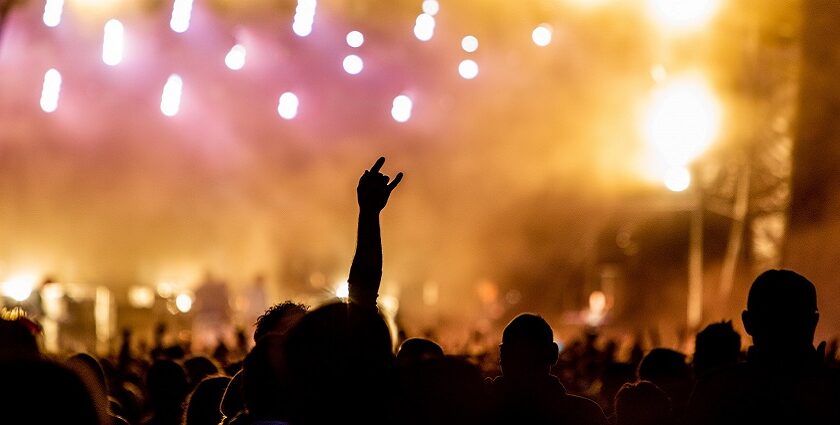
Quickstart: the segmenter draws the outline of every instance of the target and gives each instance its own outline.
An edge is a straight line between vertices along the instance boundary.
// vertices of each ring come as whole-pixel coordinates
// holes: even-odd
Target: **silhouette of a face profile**
[[[815,329],[819,318],[817,307],[815,287],[808,279],[790,270],[768,270],[757,277],[752,285],[748,296],[747,309],[741,314],[746,331],[752,336],[754,345],[776,352],[799,351],[806,347],[812,347]]]
[[[502,371],[505,377],[514,379],[544,376],[548,374],[552,365],[557,361],[559,350],[553,339],[553,331],[546,321],[540,316],[524,312],[512,320],[505,328],[503,332],[502,344],[500,348],[500,359]]]

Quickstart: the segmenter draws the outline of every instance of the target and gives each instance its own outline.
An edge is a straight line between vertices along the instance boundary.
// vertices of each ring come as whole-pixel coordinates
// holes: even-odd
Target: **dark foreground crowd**
[[[813,347],[818,316],[815,285],[799,274],[785,270],[770,270],[755,278],[741,320],[753,342],[744,357],[740,351],[740,338],[729,323],[712,324],[697,335],[692,359],[674,350],[656,348],[630,364],[613,361],[611,353],[568,350],[561,354],[549,325],[541,316],[524,312],[506,325],[499,348],[499,376],[487,378],[473,361],[446,354],[434,341],[416,338],[405,340],[394,354],[389,327],[376,308],[383,260],[378,216],[403,176],[400,172],[393,181],[381,173],[382,157],[361,177],[357,191],[360,209],[357,246],[350,272],[350,299],[311,309],[291,301],[274,306],[259,319],[254,336],[256,344],[241,361],[222,364],[203,356],[187,356],[179,349],[157,349],[144,356],[132,355],[126,340],[118,357],[100,359],[81,353],[58,361],[40,352],[36,337],[37,327],[25,318],[0,321],[0,424],[166,425],[269,424],[610,424],[840,424],[840,377],[833,349],[827,355],[825,344]],[[583,391],[593,399],[569,393],[597,385],[598,391]],[[589,379],[584,385],[575,373],[582,368]]]

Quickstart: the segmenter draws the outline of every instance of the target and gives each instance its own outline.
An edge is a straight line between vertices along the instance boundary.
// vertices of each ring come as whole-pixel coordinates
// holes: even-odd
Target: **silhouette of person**
[[[436,359],[444,358],[444,353],[441,347],[436,343],[430,340],[422,338],[409,338],[402,343],[399,348],[396,359],[397,363],[400,367],[413,365],[427,360]]]
[[[741,337],[733,328],[731,321],[710,324],[699,333],[697,335],[695,339],[695,351],[693,357],[693,363],[695,375],[699,378],[705,376],[712,371],[733,365],[737,363],[740,354],[741,344]]]
[[[593,401],[585,398],[568,394],[564,387],[555,376],[551,375],[551,367],[558,361],[559,349],[553,338],[553,330],[543,318],[535,314],[523,313],[512,320],[503,331],[502,343],[500,347],[500,361],[502,376],[495,378],[489,385],[495,420],[500,424],[522,423],[535,424],[578,424],[583,425],[596,424],[603,425],[607,423],[606,417],[600,407]]]
[[[298,323],[308,310],[306,305],[292,302],[287,300],[281,303],[276,304],[267,309],[263,314],[258,317],[255,323],[255,329],[253,338],[255,343],[260,339],[266,335],[273,334],[285,335]]]
[[[681,417],[685,410],[694,384],[691,366],[687,363],[685,354],[666,348],[655,348],[645,355],[638,368],[638,379],[651,382],[668,395],[675,419]]]
[[[749,347],[746,361],[710,374],[698,382],[691,400],[686,418],[688,424],[795,424],[840,423],[840,375],[837,370],[826,367],[821,350],[813,348],[813,339],[819,316],[818,312],[815,287],[808,279],[790,270],[769,270],[756,277],[749,291],[746,310],[741,315],[746,332],[751,336],[753,345]]]
[[[666,394],[652,382],[646,381],[640,381],[636,383],[625,383],[615,396],[616,425],[668,425],[672,423],[670,400]]]
[[[185,410],[182,425],[218,425],[222,418],[222,413],[220,409],[221,401],[225,390],[231,378],[223,376],[211,376],[199,382],[187,398]]]

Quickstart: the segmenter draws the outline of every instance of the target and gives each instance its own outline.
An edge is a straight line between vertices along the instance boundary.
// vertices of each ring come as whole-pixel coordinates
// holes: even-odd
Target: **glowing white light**
[[[589,297],[589,309],[585,317],[586,322],[591,326],[597,326],[601,324],[606,316],[607,308],[607,299],[605,294],[601,291],[596,290],[591,293]]]
[[[671,80],[653,93],[643,122],[645,139],[662,163],[672,166],[685,166],[701,154],[712,144],[720,129],[721,119],[721,107],[701,77],[689,76]]]
[[[246,51],[245,47],[239,44],[235,44],[225,56],[225,63],[228,68],[232,70],[238,70],[242,69],[245,63],[246,59]]]
[[[405,95],[400,95],[394,98],[392,107],[391,114],[394,120],[401,123],[407,122],[411,116],[413,105],[412,99]]]
[[[359,74],[363,69],[364,65],[363,61],[359,56],[351,54],[345,57],[343,61],[343,67],[345,71],[349,74],[354,75]]]
[[[119,64],[123,60],[124,27],[122,23],[115,19],[109,19],[104,26],[104,33],[102,55],[102,59],[105,64],[112,66]]]
[[[163,298],[168,298],[174,295],[175,290],[175,286],[170,282],[163,281],[159,283],[156,288],[157,294]]]
[[[188,293],[182,293],[176,296],[175,302],[176,308],[182,313],[187,313],[191,310],[193,303],[193,297]]]
[[[535,28],[532,32],[532,40],[537,46],[544,47],[550,44],[552,40],[553,32],[552,28],[547,24],[541,24]]]
[[[299,104],[298,97],[294,93],[290,92],[284,92],[279,98],[278,106],[277,110],[279,115],[283,118],[287,120],[293,119],[297,115]]]
[[[145,286],[133,286],[129,288],[128,299],[130,305],[135,308],[151,308],[154,306],[155,296],[155,292],[151,287]]]
[[[659,64],[652,67],[650,73],[652,78],[655,82],[660,83],[667,79],[667,70],[663,65]]]
[[[317,0],[298,0],[298,1],[292,27],[294,33],[302,37],[306,37],[312,32],[317,4]]]
[[[428,41],[433,37],[436,23],[433,16],[425,13],[423,13],[417,17],[414,29],[414,33],[417,39],[421,41]]]
[[[38,281],[38,277],[33,274],[21,274],[17,275],[14,275],[2,283],[2,291],[4,295],[18,302],[22,302],[29,298]]]
[[[679,30],[684,31],[696,29],[705,24],[709,21],[719,8],[720,0],[647,0],[649,13],[655,21],[666,28],[672,30]]]
[[[357,31],[352,31],[347,34],[346,39],[348,45],[353,48],[357,48],[361,46],[364,42],[364,36],[361,32]]]
[[[46,0],[43,16],[43,21],[46,26],[51,27],[55,27],[60,24],[62,14],[63,10],[64,0]]]
[[[664,179],[665,186],[670,190],[674,192],[681,192],[687,190],[691,183],[691,175],[689,171],[686,167],[680,166],[678,167],[672,167],[667,170]]]
[[[473,79],[477,76],[479,72],[479,68],[478,64],[474,61],[469,59],[465,59],[460,63],[458,68],[460,76],[465,79]]]
[[[57,109],[58,105],[62,80],[61,74],[55,69],[50,69],[45,74],[40,101],[40,105],[43,111],[49,113],[53,112]]]
[[[182,33],[188,30],[190,23],[191,14],[193,5],[193,0],[174,0],[172,13],[170,23],[170,28],[177,33]]]
[[[424,0],[422,4],[422,11],[427,14],[431,16],[435,16],[439,12],[440,8],[439,2],[436,0]]]
[[[336,286],[335,294],[337,298],[345,299],[349,297],[349,283],[345,281],[340,283]]]
[[[461,42],[462,49],[466,52],[471,53],[477,50],[479,44],[478,40],[475,36],[469,35],[463,38]]]
[[[162,113],[167,116],[172,117],[176,115],[179,111],[183,84],[181,77],[176,74],[169,75],[169,77],[163,89],[160,107]]]

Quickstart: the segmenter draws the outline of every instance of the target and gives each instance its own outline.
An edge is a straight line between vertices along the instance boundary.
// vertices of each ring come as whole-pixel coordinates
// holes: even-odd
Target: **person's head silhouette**
[[[757,277],[753,283],[748,295],[747,308],[741,315],[746,332],[752,337],[754,346],[768,355],[789,355],[813,350],[813,341],[815,329],[819,318],[817,307],[815,287],[808,279],[790,270],[768,270]]]
[[[553,340],[553,331],[546,321],[540,316],[529,313],[522,313],[515,318],[504,328],[500,353],[500,360],[503,376],[507,379],[522,381],[541,378],[548,375],[552,366],[556,363],[559,353],[559,348]]]

